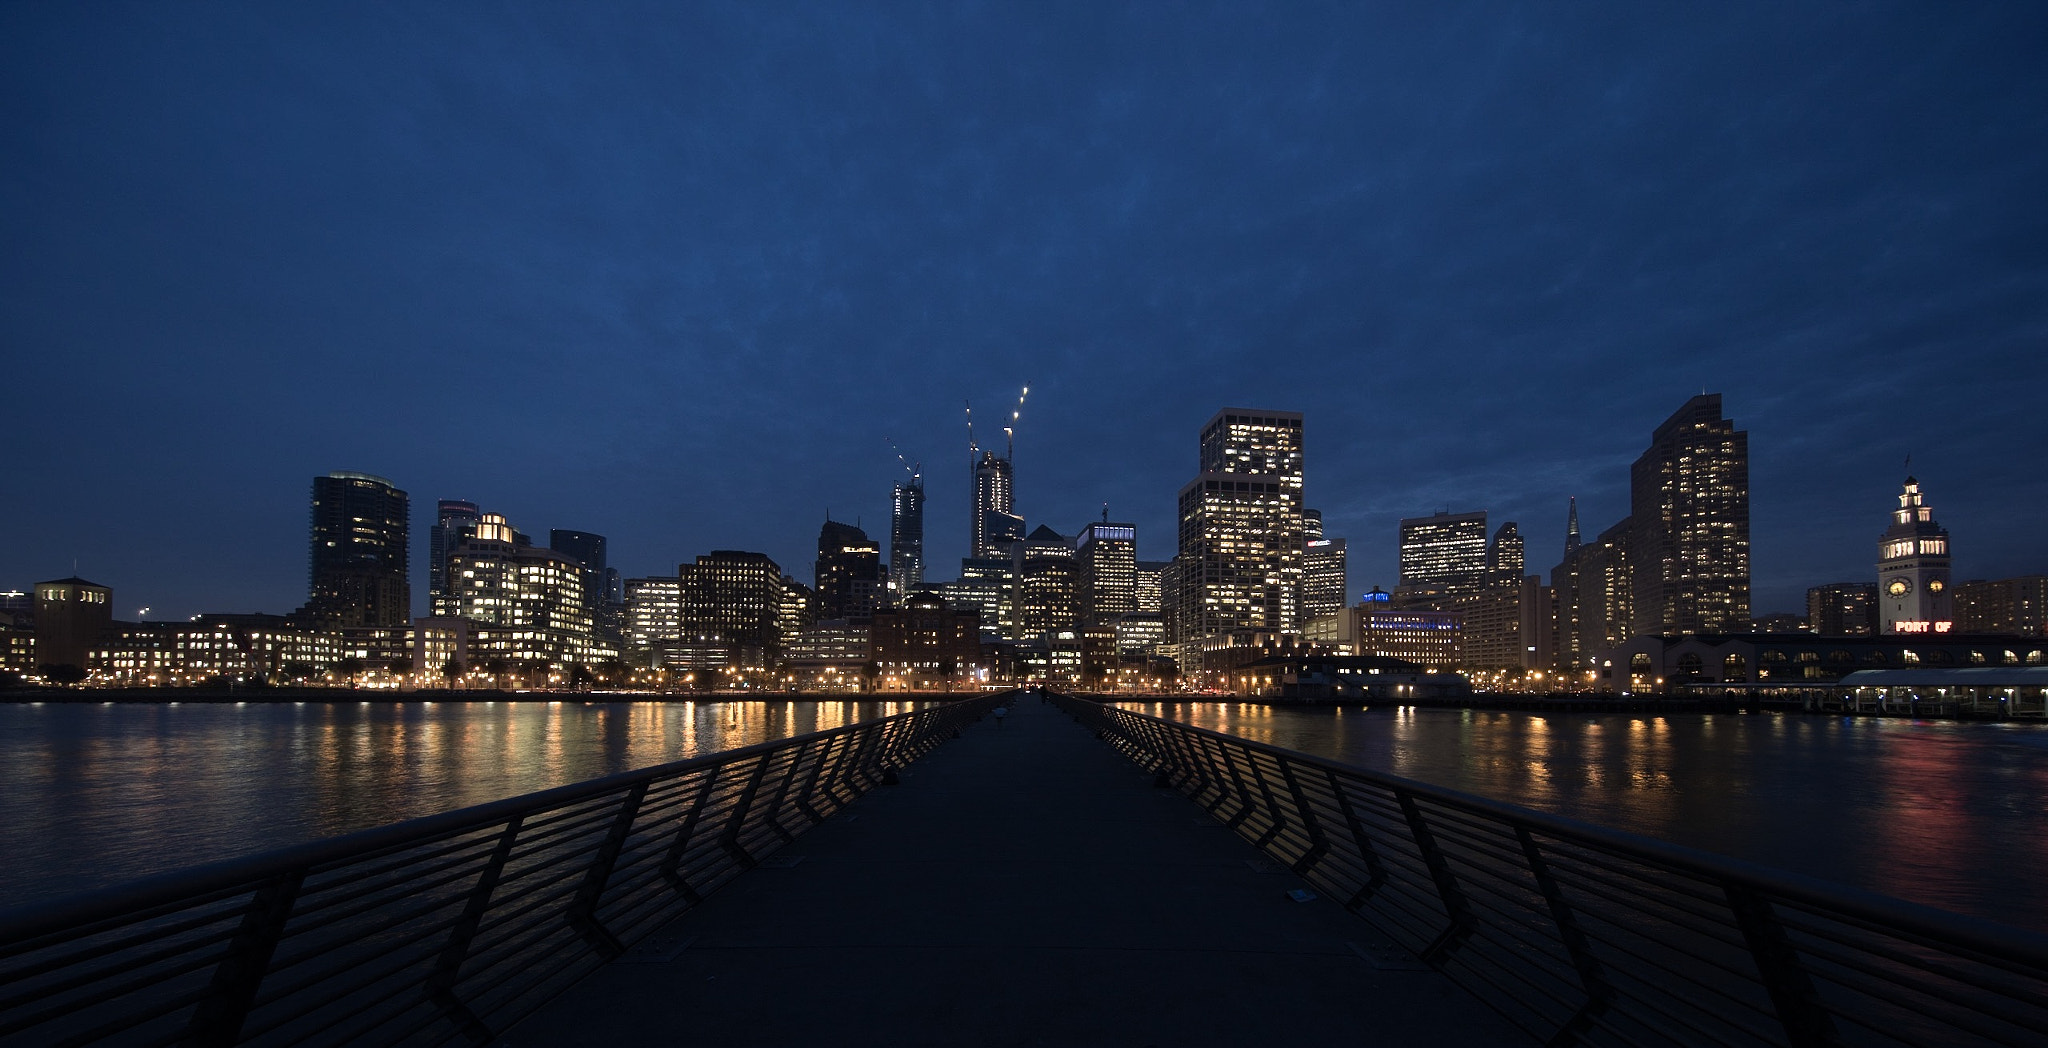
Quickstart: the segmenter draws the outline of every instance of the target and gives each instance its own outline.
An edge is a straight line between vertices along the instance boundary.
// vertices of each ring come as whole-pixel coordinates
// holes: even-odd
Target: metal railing
[[[2048,1044],[2048,936],[1959,916],[1069,696],[1052,696],[1062,709],[1343,906],[1547,1044],[1879,1045]]]
[[[987,712],[998,698],[989,696],[607,777],[246,858],[172,873],[45,905],[0,913],[0,1044],[480,1044],[746,869]]]

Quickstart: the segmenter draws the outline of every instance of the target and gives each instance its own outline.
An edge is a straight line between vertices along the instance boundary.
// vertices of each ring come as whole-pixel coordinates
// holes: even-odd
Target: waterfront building
[[[552,549],[519,544],[516,531],[501,514],[483,514],[467,536],[458,541],[449,562],[449,583],[455,594],[456,614],[482,626],[471,644],[480,658],[509,660],[533,667],[567,665],[592,659],[590,614],[583,604],[583,569],[581,563]]]
[[[89,670],[94,679],[127,686],[150,686],[176,684],[184,682],[178,644],[180,627],[193,624],[156,621],[128,622],[116,621],[89,656]]]
[[[283,616],[259,614],[205,614],[185,623],[174,624],[171,670],[184,682],[280,683],[328,672],[349,656],[339,634],[310,627]],[[360,659],[363,671],[403,672],[387,660],[372,664]],[[111,653],[108,661],[118,667],[123,660]]]
[[[1399,554],[1400,576],[1396,600],[1413,595],[1424,597],[1476,592],[1485,584],[1487,561],[1487,512],[1480,511],[1468,513],[1439,513],[1427,517],[1405,518],[1399,521]]]
[[[907,596],[924,582],[923,553],[923,524],[925,493],[921,472],[914,470],[908,482],[895,485],[893,489],[889,560],[889,576],[898,597]]]
[[[783,657],[783,668],[793,684],[858,690],[872,670],[872,624],[856,624],[844,619],[824,619],[800,631],[792,637]]]
[[[937,593],[921,592],[910,595],[900,606],[875,612],[871,630],[871,650],[882,690],[971,687],[977,685],[982,674],[979,613],[952,609]]]
[[[1637,693],[1691,692],[1778,693],[1797,699],[1802,688],[1830,688],[1850,673],[1866,669],[1952,669],[2048,666],[2048,643],[2038,638],[1967,635],[1952,632],[1828,638],[1808,633],[1762,634],[1713,634],[1634,638],[1601,657],[1597,682],[1603,689]]]
[[[1231,674],[1232,691],[1239,696],[1297,701],[1302,703],[1440,698],[1461,698],[1471,695],[1471,684],[1460,674],[1432,669],[1399,658],[1383,656],[1347,656],[1309,653],[1270,657],[1239,668]]]
[[[983,451],[972,467],[971,555],[975,558],[1008,557],[1011,544],[1024,539],[1024,519],[1014,512],[1013,463],[1009,457],[997,457],[990,451]]]
[[[785,575],[781,583],[781,595],[778,616],[778,631],[780,643],[785,649],[796,633],[811,626],[816,620],[816,603],[814,591],[793,577]]]
[[[722,667],[761,669],[772,667],[779,655],[784,592],[782,568],[764,554],[720,549],[678,566],[680,636],[723,647]]]
[[[879,546],[857,526],[827,519],[819,534],[814,581],[819,617],[823,619],[846,619],[864,623],[884,602],[886,582]]]
[[[1691,398],[1655,430],[1649,446],[1632,465],[1629,555],[1633,566],[1633,634],[1665,636],[1738,630],[1750,620],[1750,530],[1747,435],[1722,414],[1721,394],[1703,394]]]
[[[1864,636],[1876,633],[1878,606],[1876,583],[1832,583],[1807,590],[1807,623],[1810,630],[1819,636]]]
[[[1166,640],[1166,631],[1163,617],[1156,613],[1131,612],[1117,616],[1113,621],[1116,649],[1120,659],[1148,660]]]
[[[607,543],[604,536],[575,530],[550,529],[548,547],[578,562],[582,568],[584,606],[593,611],[604,601],[607,566]]]
[[[1956,585],[1953,591],[1956,629],[1962,633],[2022,637],[2048,637],[2048,576],[2034,575],[1994,581],[1975,580]]]
[[[111,588],[75,577],[35,583],[34,656],[37,671],[47,679],[54,677],[60,682],[66,675],[82,680],[90,665],[90,652],[112,628]]]
[[[1948,533],[1935,521],[1915,478],[1908,476],[1888,528],[1880,538],[1877,569],[1879,593],[1879,627],[1882,635],[1944,633],[1954,630],[1952,595],[1947,590],[1951,576]]]
[[[0,611],[0,671],[16,674],[30,674],[36,672],[35,649],[35,635],[32,613]]]
[[[1375,588],[1350,610],[1355,617],[1349,631],[1354,640],[1354,655],[1398,658],[1418,664],[1432,671],[1453,671],[1462,661],[1463,619],[1459,612],[1395,607],[1389,595]]]
[[[635,653],[634,662],[643,665],[659,665],[652,656],[664,646],[679,641],[682,635],[682,580],[677,577],[649,577],[625,580],[626,608],[626,646]]]
[[[313,479],[311,505],[309,598],[301,616],[334,627],[407,627],[412,619],[408,567],[409,502],[407,494],[382,477],[339,470]]]
[[[423,683],[438,683],[445,687],[455,687],[467,672],[475,669],[471,648],[476,626],[468,619],[452,616],[431,616],[414,619],[413,628],[413,672],[416,681]]]
[[[1108,522],[1106,510],[1103,521],[1088,524],[1079,535],[1077,544],[1079,609],[1083,618],[1091,622],[1109,622],[1121,615],[1137,610],[1137,572],[1135,524]]]
[[[1557,621],[1554,590],[1541,584],[1540,576],[1525,576],[1515,584],[1491,586],[1481,593],[1462,596],[1453,610],[1460,612],[1461,648],[1458,668],[1468,673],[1482,672],[1522,674],[1552,670],[1556,660],[1554,629]]]
[[[1181,489],[1178,498],[1178,547],[1169,621],[1173,642],[1202,651],[1203,668],[1225,668],[1212,659],[1235,660],[1234,644],[1211,640],[1240,634],[1298,636],[1301,628],[1300,597],[1303,572],[1303,507],[1304,457],[1303,420],[1300,413],[1226,407],[1214,415],[1200,431],[1200,474]]]
[[[452,613],[453,599],[447,580],[447,562],[458,541],[473,528],[480,518],[481,510],[476,503],[464,500],[438,500],[436,522],[430,530],[429,571],[429,609],[437,616]]]

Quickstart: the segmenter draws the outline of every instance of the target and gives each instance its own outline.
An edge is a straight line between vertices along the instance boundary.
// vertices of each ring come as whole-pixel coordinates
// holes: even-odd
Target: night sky
[[[1627,513],[1627,469],[1661,419],[1706,388],[1750,434],[1756,610],[1801,610],[1807,585],[1873,578],[1876,543],[1910,454],[1966,578],[2048,572],[2048,4],[1233,5],[986,4],[110,5],[48,2],[0,6],[0,356],[8,446],[0,461],[0,590],[77,573],[114,588],[117,616],[292,610],[305,599],[310,478],[340,468],[388,476],[413,497],[414,605],[424,612],[426,537],[436,498],[471,498],[542,540],[550,527],[602,532],[626,576],[661,574],[712,548],[760,549],[805,582],[826,510],[885,539],[896,443],[928,473],[927,575],[951,579],[968,542],[964,401],[975,404],[985,445],[1028,383],[1016,453],[1019,512],[1069,534],[1102,512],[1138,523],[1142,558],[1171,557],[1175,493],[1195,473],[1198,426],[1225,404],[1305,412],[1308,501],[1351,546],[1351,592],[1396,582],[1396,520],[1448,507],[1517,520],[1542,573],[1560,554],[1569,495],[1591,535]]]

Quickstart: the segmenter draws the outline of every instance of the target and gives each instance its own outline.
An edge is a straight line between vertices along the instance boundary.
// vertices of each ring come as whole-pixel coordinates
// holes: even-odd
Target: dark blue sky
[[[1396,519],[1448,506],[1520,521],[1539,571],[1557,559],[1569,494],[1594,532],[1627,512],[1627,468],[1656,424],[1695,392],[1715,389],[1751,440],[1757,608],[1800,608],[1806,585],[1866,577],[1908,453],[1954,543],[1961,578],[2044,572],[2048,492],[2048,7],[2032,4],[1388,5],[1087,4],[9,5],[0,8],[0,348],[10,439],[0,472],[0,588],[78,572],[115,588],[119,614],[291,609],[304,599],[309,478],[339,468],[388,475],[413,496],[418,605],[434,499],[470,497],[538,536],[556,526],[603,532],[627,575],[662,573],[710,548],[759,548],[805,580],[824,511],[886,534],[893,438],[927,466],[929,573],[949,579],[967,543],[964,399],[994,416],[1031,385],[1016,451],[1020,511],[1069,533],[1100,511],[1138,522],[1142,557],[1171,556],[1175,492],[1195,472],[1197,427],[1226,403],[1305,412],[1309,501],[1352,546],[1351,590],[1394,583]]]

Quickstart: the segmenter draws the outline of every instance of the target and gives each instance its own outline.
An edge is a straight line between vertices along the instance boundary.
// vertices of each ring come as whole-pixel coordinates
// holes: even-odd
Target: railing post
[[[275,877],[261,884],[252,895],[235,934],[228,942],[205,997],[196,1005],[180,1043],[205,1048],[236,1044],[276,947],[283,934],[307,872],[301,868]]]
[[[1254,756],[1246,753],[1246,762],[1257,784],[1260,794],[1264,799],[1270,822],[1267,830],[1254,842],[1255,846],[1263,850],[1286,828],[1287,820],[1277,797],[1273,791],[1265,773]],[[1277,763],[1281,758],[1274,758]]]
[[[1431,875],[1449,919],[1449,925],[1418,955],[1422,961],[1433,966],[1440,964],[1471,932],[1471,915],[1469,905],[1443,853],[1411,793],[1407,790],[1396,787],[1393,791],[1408,823],[1413,840]]]
[[[819,812],[810,801],[819,782],[829,764],[842,736],[833,734],[825,739],[825,745],[816,759],[805,782],[794,803],[813,823],[821,822],[825,816]]]
[[[1283,758],[1281,762],[1281,770],[1300,822],[1309,839],[1309,845],[1302,856],[1292,864],[1291,869],[1296,875],[1305,877],[1329,850],[1329,844],[1320,822],[1311,808],[1305,793],[1290,763]]]
[[[1244,784],[1243,776],[1232,756],[1232,747],[1218,743],[1216,748],[1223,760],[1228,785],[1236,790],[1239,802],[1238,808],[1226,822],[1227,827],[1234,830],[1244,821],[1255,808],[1255,804]],[[1216,803],[1219,807],[1229,794],[1229,790],[1221,790]]]
[[[1345,904],[1348,910],[1356,911],[1370,898],[1387,879],[1388,873],[1353,806],[1347,791],[1334,771],[1326,769],[1325,774],[1349,833],[1366,867],[1368,876],[1366,881]]]
[[[568,912],[570,922],[600,954],[610,958],[624,952],[624,945],[596,919],[596,910],[619,854],[636,818],[638,809],[650,784],[644,779],[632,785],[623,801],[620,810],[586,873]]]
[[[1549,870],[1540,848],[1526,826],[1516,825],[1515,831],[1535,882],[1545,901],[1560,938],[1580,979],[1586,998],[1585,1002],[1551,1037],[1548,1044],[1559,1046],[1578,1043],[1595,1019],[1605,1011],[1613,995],[1613,989],[1605,978],[1603,967],[1593,953],[1590,943],[1577,923],[1575,914]]]
[[[682,821],[660,868],[660,872],[683,896],[686,902],[693,905],[703,897],[695,890],[681,870],[681,862],[705,810],[709,797],[726,765],[716,765],[709,769],[703,783]]]
[[[1768,899],[1748,885],[1730,881],[1722,885],[1732,911],[1792,1048],[1816,1048],[1841,1044],[1831,1016],[1821,1001],[1798,953],[1789,940]]]
[[[780,825],[779,817],[784,800],[788,793],[791,782],[795,777],[810,746],[810,740],[805,740],[798,745],[786,772],[778,777],[776,789],[770,799],[764,816],[770,829],[786,843],[794,840],[794,835]]]
[[[754,799],[766,775],[770,761],[769,755],[764,754],[759,757],[754,771],[734,805],[733,810],[727,817],[719,838],[720,842],[731,856],[744,867],[751,867],[756,864],[752,854],[745,849],[740,840],[743,828]]]
[[[498,839],[437,961],[435,970],[425,982],[428,998],[476,1044],[486,1044],[496,1036],[454,992],[460,972],[523,822],[524,815],[514,814]]]

